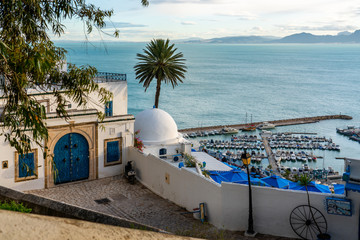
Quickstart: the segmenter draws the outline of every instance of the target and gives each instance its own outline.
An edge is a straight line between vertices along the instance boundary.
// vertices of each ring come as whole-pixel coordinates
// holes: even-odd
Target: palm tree
[[[146,47],[144,50],[143,48],[144,54],[137,54],[137,58],[140,62],[134,66],[136,77],[139,81],[139,83],[143,83],[146,91],[150,85],[153,79],[155,78],[157,82],[156,88],[155,101],[155,107],[158,108],[161,85],[162,80],[167,84],[170,82],[173,88],[180,82],[182,83],[185,76],[186,71],[185,60],[181,52],[176,53],[177,49],[173,46],[175,45],[170,43],[169,39],[165,40],[161,39],[153,39]]]

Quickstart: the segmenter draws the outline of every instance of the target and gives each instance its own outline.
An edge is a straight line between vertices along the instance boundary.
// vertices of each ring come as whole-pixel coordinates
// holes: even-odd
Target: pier
[[[267,139],[267,135],[263,134],[260,136],[262,137],[262,141],[264,145],[267,156],[268,157],[269,165],[271,165],[272,169],[274,173],[278,173],[275,156],[274,155],[270,146]]]
[[[347,115],[326,115],[324,116],[308,117],[302,118],[298,118],[279,120],[271,121],[265,121],[267,122],[274,124],[276,126],[286,126],[290,125],[307,124],[314,123],[325,120],[331,120],[335,119],[350,120],[352,119],[352,117]],[[182,129],[178,132],[187,133],[201,131],[205,131],[220,130],[226,126],[229,127],[235,128],[241,130],[250,125],[253,125],[257,127],[259,125],[264,123],[265,122],[257,122],[242,124],[224,125],[212,126],[202,127],[192,128]]]

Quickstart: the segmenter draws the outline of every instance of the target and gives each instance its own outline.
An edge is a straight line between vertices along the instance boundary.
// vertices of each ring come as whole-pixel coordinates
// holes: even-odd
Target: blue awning
[[[345,190],[351,191],[355,191],[360,192],[360,185],[358,184],[350,183],[346,183],[345,188]]]

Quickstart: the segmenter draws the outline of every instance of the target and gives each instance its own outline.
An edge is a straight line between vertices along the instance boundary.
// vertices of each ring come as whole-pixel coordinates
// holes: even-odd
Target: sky
[[[143,7],[140,0],[91,0],[86,3],[91,3],[103,9],[113,9],[114,13],[102,35],[95,31],[89,35],[89,40],[96,41],[100,40],[113,41],[126,41],[147,42],[154,38],[168,38],[172,40],[192,38],[201,38],[206,39],[230,36],[251,36],[249,35],[283,37],[294,33],[307,32],[318,35],[335,34],[344,31],[352,32],[360,28],[360,2],[356,0],[303,0],[299,1],[291,0],[172,0],[149,0],[150,4],[148,7]],[[83,23],[75,20],[67,20],[63,22],[66,27],[65,33],[59,40],[71,40],[80,41],[85,39]],[[120,38],[116,39],[107,35],[113,33],[115,27],[120,30]]]

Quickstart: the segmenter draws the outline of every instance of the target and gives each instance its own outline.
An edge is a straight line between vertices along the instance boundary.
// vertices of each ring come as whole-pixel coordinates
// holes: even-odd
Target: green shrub
[[[27,213],[29,213],[33,210],[30,208],[25,207],[22,203],[17,203],[14,201],[9,202],[9,204],[7,201],[1,202],[0,200],[0,209],[15,211],[20,212]]]
[[[186,154],[184,154],[185,166],[188,167],[195,167],[196,165],[195,159],[192,155],[184,153]]]

